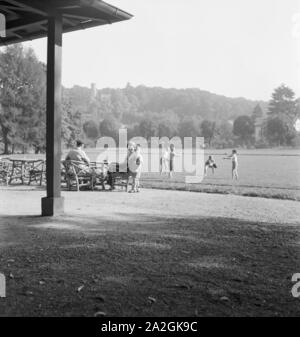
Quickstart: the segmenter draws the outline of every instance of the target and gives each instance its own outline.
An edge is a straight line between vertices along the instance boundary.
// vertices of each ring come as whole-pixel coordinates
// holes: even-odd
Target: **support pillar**
[[[58,16],[48,18],[48,40],[47,63],[47,105],[46,128],[46,169],[47,191],[47,197],[42,198],[42,216],[50,216],[62,214],[64,210],[64,200],[61,196],[61,121],[62,117],[61,102],[61,91],[62,55],[62,15],[56,15]]]

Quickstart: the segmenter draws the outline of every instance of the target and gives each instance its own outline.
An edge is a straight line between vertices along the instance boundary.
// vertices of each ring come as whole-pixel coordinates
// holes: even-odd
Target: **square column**
[[[64,201],[61,195],[61,125],[62,115],[61,92],[62,88],[61,84],[62,64],[62,15],[57,15],[48,19],[48,40],[47,63],[47,105],[46,128],[46,169],[47,191],[47,197],[42,199],[42,216],[49,216],[58,215],[64,212]]]

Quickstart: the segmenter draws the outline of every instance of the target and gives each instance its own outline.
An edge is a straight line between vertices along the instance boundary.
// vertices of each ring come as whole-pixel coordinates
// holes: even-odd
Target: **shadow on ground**
[[[110,316],[295,316],[300,314],[299,301],[291,296],[291,276],[299,271],[300,243],[299,227],[294,224],[286,225],[251,222],[232,218],[198,217],[150,217],[144,214],[116,214],[118,220],[100,217],[67,216],[47,219],[35,216],[0,216],[0,271],[7,276],[7,297],[0,301],[0,316],[91,316],[100,311]]]

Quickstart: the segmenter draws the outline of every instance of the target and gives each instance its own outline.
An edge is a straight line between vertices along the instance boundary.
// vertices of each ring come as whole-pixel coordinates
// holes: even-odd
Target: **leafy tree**
[[[139,136],[142,137],[143,137],[148,140],[152,137],[157,136],[158,127],[156,123],[149,119],[143,119],[139,124]]]
[[[119,121],[122,121],[124,113],[125,114],[127,114],[130,109],[130,106],[127,98],[123,91],[119,89],[115,90],[114,90],[111,95],[112,113],[115,118]]]
[[[174,135],[175,137],[176,130],[173,126],[165,121],[162,121],[158,123],[158,129],[157,131],[158,137],[168,137],[170,140]]]
[[[196,137],[200,137],[200,133],[199,120],[197,120],[193,118],[189,119],[184,119],[178,126],[178,135],[181,139],[183,144],[184,144],[184,138],[187,137],[192,137],[192,143],[194,147],[196,143]]]
[[[299,118],[300,116],[300,99],[299,97],[296,101],[296,118]]]
[[[16,147],[22,148],[24,153],[27,146],[33,146],[41,142],[43,131],[45,124],[45,92],[46,78],[44,65],[38,61],[32,49],[25,49],[20,45],[14,45],[6,48],[0,55],[0,103],[2,107],[0,117],[0,129],[5,153],[9,153],[9,145],[13,153]]]
[[[286,136],[287,132],[285,120],[280,117],[275,117],[273,118],[269,118],[267,122],[266,129],[266,136],[271,145],[281,146],[282,145],[286,144]]]
[[[233,128],[233,134],[237,136],[241,144],[246,146],[250,145],[253,141],[253,137],[255,129],[254,128],[254,124],[252,120],[249,116],[240,116],[234,121]]]
[[[97,125],[95,121],[91,120],[87,121],[83,124],[83,130],[85,134],[87,137],[95,142],[95,146],[97,141],[97,140],[99,137],[99,130]]]
[[[173,137],[178,135],[178,128],[180,121],[180,120],[177,115],[173,110],[166,110],[152,117],[157,121],[157,136],[161,138],[162,137],[167,137],[170,139]]]
[[[202,135],[207,142],[208,142],[209,146],[211,146],[211,143],[215,133],[216,123],[212,121],[208,120],[205,120],[201,123],[201,127]]]
[[[68,96],[74,107],[76,111],[80,111],[84,114],[88,112],[89,106],[91,102],[91,89],[89,88],[84,87],[76,85],[72,87],[74,88],[64,90],[64,94]]]
[[[38,61],[37,57],[32,49],[24,50],[25,62],[22,72],[24,76],[27,80],[27,84],[19,94],[21,96],[23,108],[23,113],[22,118],[19,122],[19,129],[23,131],[18,131],[22,138],[23,152],[25,153],[28,147],[33,147],[36,153],[38,153],[45,150],[46,120],[46,69],[45,65]]]
[[[63,144],[68,148],[74,146],[76,139],[81,138],[81,114],[79,111],[75,111],[70,97],[66,93],[63,89],[62,104],[62,136]]]
[[[139,107],[139,100],[136,94],[135,89],[134,87],[129,84],[128,82],[124,90],[124,94],[126,95],[130,109],[123,115],[123,120],[125,123],[128,116],[129,115],[137,115],[137,114]]]
[[[185,137],[195,137],[200,135],[200,129],[196,126],[199,124],[195,121],[191,119],[188,119],[184,120],[179,124],[178,129],[179,136],[183,139]]]
[[[139,125],[138,124],[134,124],[134,125],[127,127],[127,136],[129,141],[131,138],[138,137],[140,136],[139,127]]]
[[[4,108],[1,104],[0,109],[0,113],[1,139],[4,145],[4,154],[9,154],[9,147],[11,144],[11,151],[13,154],[14,150],[14,137],[17,133],[18,124],[17,122],[19,115],[20,117],[21,112],[20,110],[14,107],[6,107]]]
[[[100,124],[99,128],[101,136],[104,137],[112,137],[117,143],[118,139],[118,135],[120,126],[120,124],[116,119],[111,117],[111,118],[104,119]]]
[[[16,135],[18,126],[18,120],[22,114],[21,101],[18,95],[18,91],[23,85],[21,75],[21,70],[23,66],[23,50],[20,46],[16,45],[7,48],[0,55],[0,101],[1,105],[0,116],[0,123],[2,140],[4,144],[4,152],[5,154],[9,153],[9,145],[13,149],[14,136]]]
[[[232,124],[227,121],[222,121],[217,123],[216,124],[215,135],[213,140],[212,142],[213,146],[214,146],[218,148],[224,148],[233,147],[234,143],[233,136],[233,128]]]

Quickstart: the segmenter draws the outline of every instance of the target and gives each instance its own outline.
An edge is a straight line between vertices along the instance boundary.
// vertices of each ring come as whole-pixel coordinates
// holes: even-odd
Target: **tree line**
[[[3,52],[0,52],[0,153],[8,154],[17,152],[26,153],[33,150],[36,153],[45,152],[46,118],[46,66],[38,60],[34,52],[31,48],[26,49],[20,44],[7,47]],[[82,134],[81,118],[80,111],[76,110],[66,92],[63,89],[62,102],[62,141],[65,146],[73,146],[73,141]]]
[[[63,88],[62,97],[62,142],[64,147],[72,147],[77,138],[81,138],[90,146],[95,146],[99,137],[110,136],[117,140],[119,127],[127,128],[128,138],[139,136],[149,139],[154,136],[161,137],[204,137],[207,147],[224,148],[238,146],[250,147],[287,146],[299,146],[299,135],[296,131],[294,125],[299,115],[300,101],[292,90],[283,84],[275,89],[269,102],[247,100],[243,98],[229,98],[197,89],[178,89],[150,88],[142,85],[134,87],[129,84],[124,89],[112,89],[108,88],[94,91],[84,87]],[[6,48],[0,55],[0,153],[9,153],[33,151],[37,153],[45,151],[46,89],[46,66],[38,60],[32,49],[26,49],[21,45],[14,45]],[[261,133],[258,140],[255,134],[259,126]]]
[[[299,132],[296,131],[295,124],[300,117],[300,98],[296,99],[293,90],[283,84],[274,90],[274,91],[264,113],[260,103],[256,104],[249,114],[242,114],[232,119],[216,118],[202,118],[201,113],[197,114],[190,114],[181,117],[173,110],[165,110],[160,113],[151,111],[141,114],[136,113],[135,118],[126,123],[127,116],[122,109],[121,103],[117,114],[113,112],[113,104],[109,113],[98,110],[101,113],[96,114],[96,118],[86,120],[83,125],[84,135],[90,146],[95,146],[98,138],[102,136],[110,136],[117,140],[118,136],[118,130],[122,127],[127,127],[128,138],[139,136],[150,140],[151,137],[169,137],[167,138],[179,137],[183,139],[185,137],[204,137],[205,141],[207,147],[222,148],[226,148],[235,146],[248,147],[299,146],[300,142]],[[132,91],[137,88],[128,88]],[[121,111],[123,114],[121,118]]]

